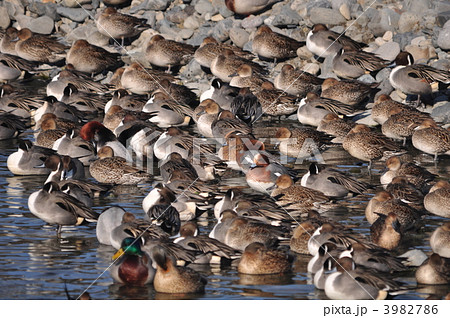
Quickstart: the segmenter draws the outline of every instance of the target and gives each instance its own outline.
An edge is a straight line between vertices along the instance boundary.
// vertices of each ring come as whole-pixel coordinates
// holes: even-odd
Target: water
[[[156,293],[152,286],[138,287],[124,286],[114,283],[107,269],[111,262],[111,258],[115,251],[112,247],[99,244],[95,234],[95,223],[76,227],[65,227],[61,239],[56,238],[55,227],[46,225],[28,211],[27,202],[29,195],[41,187],[46,177],[42,176],[13,176],[6,167],[7,156],[17,150],[18,139],[0,142],[0,244],[0,299],[67,299],[64,290],[65,282],[72,297],[76,297],[92,284],[88,291],[93,299],[176,299],[180,297]],[[288,275],[262,276],[239,275],[235,267],[191,266],[208,278],[205,295],[189,295],[182,298],[221,299],[326,299],[324,293],[314,288],[311,275],[305,269],[310,258],[301,254],[294,263],[293,273]],[[370,197],[381,188],[379,186],[366,194],[338,201],[340,207],[327,212],[326,216],[353,227],[356,232],[369,235],[369,224],[364,217],[364,210]],[[94,209],[99,212],[112,205],[119,205],[139,217],[144,217],[141,205],[143,199],[150,189],[150,184],[136,187],[117,187],[109,196],[95,199]],[[327,149],[322,155],[326,162],[343,171],[349,171],[358,179],[378,185],[380,172],[383,166],[380,162],[375,164],[372,176],[367,174],[366,163],[362,167],[358,160],[351,157],[340,146]],[[426,223],[420,231],[413,233],[408,241],[410,248],[414,247],[430,253],[429,238],[433,230],[445,220],[435,216],[427,216]],[[426,157],[413,149],[407,149],[410,153],[433,173],[439,174],[444,180],[449,178],[449,158],[443,158],[436,165]],[[432,293],[443,295],[448,292],[448,286],[431,286],[400,295],[396,299],[421,299]],[[276,127],[280,122],[262,122],[257,125],[256,133],[257,137],[266,137],[274,131],[268,127]],[[213,217],[200,217],[199,224],[203,233],[208,233],[214,225]],[[242,174],[231,174],[222,184],[247,185]],[[414,271],[399,274],[398,279],[415,287]],[[305,173],[309,163],[305,162],[294,166]],[[32,134],[28,132],[19,138],[32,139]],[[299,126],[297,121],[282,123],[291,126]]]

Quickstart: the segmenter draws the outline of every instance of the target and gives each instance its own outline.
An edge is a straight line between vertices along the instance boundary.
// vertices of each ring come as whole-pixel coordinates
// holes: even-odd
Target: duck
[[[64,89],[63,94],[61,97],[61,102],[65,103],[65,104],[74,106],[80,111],[90,113],[94,113],[103,110],[104,106],[107,102],[107,97],[101,94],[81,91],[74,85],[69,82]]]
[[[28,129],[27,120],[21,117],[17,116],[13,114],[5,113],[0,113],[0,140],[4,140],[16,137],[22,132]]]
[[[184,65],[188,63],[192,59],[196,49],[195,47],[187,44],[165,39],[162,35],[157,34],[152,37],[148,43],[145,53],[146,58],[150,63],[159,67],[163,67],[168,68],[168,73],[171,67],[175,66]]]
[[[36,137],[35,145],[39,146],[44,147],[52,149],[55,142],[66,134],[67,130],[65,129],[61,129],[57,124],[56,120],[52,118],[45,118],[40,124],[40,131]]]
[[[360,77],[365,74],[372,72],[376,72],[388,66],[391,62],[381,58],[375,54],[367,52],[361,50],[353,51],[347,51],[343,48],[341,48],[334,57],[332,63],[333,71],[338,77],[346,79],[355,79]]]
[[[399,245],[403,237],[399,220],[396,214],[390,211],[387,215],[383,214],[379,214],[378,219],[372,224],[370,228],[371,236],[371,241],[379,246],[388,250],[392,250],[396,249]]]
[[[334,243],[338,248],[342,247],[347,248],[354,243],[358,243],[361,242],[357,239],[338,228],[334,225],[328,222],[324,222],[320,227],[318,227],[315,231],[310,238],[308,242],[308,250],[310,255],[316,256],[318,252],[320,247],[325,243],[330,242]]]
[[[89,167],[89,171],[93,178],[97,180],[98,182],[103,183],[130,185],[135,185],[142,182],[152,181],[153,177],[152,175],[131,166],[127,162],[124,158],[115,156],[112,148],[108,146],[104,146],[96,153],[99,159],[91,163]]]
[[[250,89],[245,87],[240,89],[238,94],[233,100],[230,106],[230,110],[235,116],[243,121],[248,124],[252,124],[256,121],[261,118],[263,112],[261,104],[256,96],[252,93]]]
[[[310,92],[314,93],[318,93],[321,87],[323,80],[307,72],[302,70],[296,69],[290,64],[284,64],[282,68],[280,73],[275,77],[274,81],[274,85],[277,89],[282,90],[289,94],[298,96],[302,98],[306,96]]]
[[[278,60],[282,60],[290,58],[297,57],[297,50],[301,47],[305,45],[304,42],[300,42],[284,35],[274,32],[270,27],[266,25],[261,25],[255,33],[252,44],[252,51],[260,57],[268,59],[272,59],[276,62]]]
[[[116,53],[112,53],[98,46],[89,43],[88,41],[80,39],[74,42],[67,54],[66,63],[71,64],[75,70],[91,75],[97,74],[106,71],[115,69],[121,66],[123,63],[120,58],[120,54]]]
[[[297,96],[291,95],[281,90],[276,89],[272,83],[266,81],[259,87],[250,87],[251,92],[257,97],[262,107],[263,113],[270,116],[275,116],[290,115],[296,112],[298,108],[298,104],[299,100]]]
[[[315,93],[309,92],[303,100],[301,101],[297,110],[297,118],[301,124],[317,127],[321,121],[327,114],[332,113],[344,115],[349,115],[354,113],[354,108],[350,106],[335,100],[330,99],[321,97]]]
[[[199,293],[203,293],[205,289],[205,285],[207,284],[207,280],[191,268],[175,266],[173,259],[170,257],[165,249],[159,246],[155,246],[152,251],[152,256],[157,268],[153,283],[155,291],[162,293],[180,294]]]
[[[391,183],[386,186],[386,191],[390,193],[395,199],[399,199],[405,203],[418,210],[423,210],[423,205],[424,197],[423,193],[412,184],[413,183],[408,182],[406,177],[401,176],[397,176],[392,179]]]
[[[22,74],[20,70],[3,64],[2,56],[0,56],[0,82],[10,82],[15,80],[19,78]]]
[[[450,258],[450,222],[446,222],[442,224],[442,225],[435,229],[430,238],[430,245],[433,252],[438,254],[442,257]]]
[[[199,178],[197,173],[194,167],[190,163],[190,162],[185,159],[177,152],[171,152],[167,158],[160,163],[160,173],[164,183],[167,183],[175,170],[178,170],[182,175],[185,180],[194,181]]]
[[[152,117],[148,121],[155,123],[160,127],[178,126],[187,125],[193,115],[193,110],[187,105],[180,104],[165,93],[160,91],[153,94],[151,98],[143,108],[143,112],[152,114]]]
[[[224,49],[223,53],[215,57],[211,64],[210,69],[212,74],[224,82],[229,83],[232,79],[231,75],[235,74],[240,66],[244,64],[251,66],[254,73],[264,75],[266,72],[262,66],[256,63],[246,59],[234,54],[232,50],[228,49]]]
[[[301,178],[301,185],[321,192],[328,197],[346,197],[350,192],[358,194],[362,194],[367,191],[369,185],[363,182],[358,181],[348,176],[341,173],[337,170],[330,168],[320,169],[316,163],[311,163],[308,172]]]
[[[146,95],[151,94],[157,89],[162,87],[159,83],[162,79],[166,79],[171,82],[175,80],[175,76],[160,71],[147,68],[144,68],[140,63],[134,62],[120,71],[120,87],[125,89],[135,94],[142,95]]]
[[[59,185],[53,182],[49,182],[44,185],[42,189],[32,193],[28,199],[28,206],[31,213],[46,222],[46,223],[59,225],[58,226],[57,234],[60,235],[62,226],[69,225],[80,225],[83,221],[96,222],[98,218],[98,215],[82,203],[66,193],[60,191]]]
[[[115,90],[111,99],[107,103],[104,110],[106,114],[110,107],[116,105],[121,107],[122,109],[127,110],[138,112],[142,111],[142,110],[148,99],[142,95],[133,94],[124,89]]]
[[[445,154],[450,155],[450,131],[438,126],[433,119],[426,119],[417,127],[412,135],[412,143],[415,148],[421,151],[429,154],[434,155],[434,161],[437,161],[439,155]]]
[[[85,179],[85,175],[83,165],[78,159],[74,159],[68,156],[52,155],[46,159],[44,164],[46,168],[50,169],[51,171],[45,183],[52,181],[58,183],[61,181],[68,179],[83,180]]]
[[[367,299],[371,300],[376,299],[385,299],[389,292],[393,292],[401,289],[400,283],[387,278],[356,267],[352,259],[348,257],[344,257],[337,260],[337,271],[329,275],[326,280],[324,288],[326,296],[332,300],[353,299],[351,300]]]
[[[392,256],[389,250],[381,248],[369,246],[359,243],[354,243],[344,252],[338,257],[350,256],[356,264],[382,272],[393,272],[404,271],[409,268],[404,264],[406,258],[401,256],[400,257]]]
[[[200,103],[207,99],[210,99],[217,103],[222,109],[229,110],[232,102],[238,93],[238,89],[229,85],[229,83],[224,82],[218,78],[212,80],[210,89],[203,92],[200,97]]]
[[[371,84],[367,84],[357,81],[339,81],[333,78],[326,78],[322,84],[322,88],[321,97],[333,99],[352,106],[357,106],[361,104],[367,98],[377,90],[379,83]]]
[[[294,184],[292,179],[289,175],[283,174],[277,178],[275,183],[275,187],[270,194],[272,197],[276,198],[277,202],[283,205],[287,203],[292,203],[298,205],[302,207],[312,207],[316,203],[322,203],[328,201],[328,198],[323,192],[305,187],[297,184]]]
[[[7,166],[10,172],[11,172],[15,175],[49,175],[50,170],[44,166],[46,159],[50,156],[56,154],[54,150],[47,148],[37,146],[32,144],[30,141],[26,140],[27,141],[20,141],[19,144],[18,151],[15,152],[8,156],[7,162]]]
[[[259,192],[266,192],[272,187],[276,184],[277,179],[282,175],[292,173],[290,174],[295,174],[284,166],[276,162],[272,162],[265,154],[256,153],[253,158],[253,162],[255,166],[250,168],[250,169],[246,174],[246,180],[248,185],[253,189]]]
[[[194,115],[193,117],[196,122],[199,133],[203,136],[207,138],[213,138],[212,127],[212,123],[216,121],[220,113],[223,109],[219,105],[219,104],[212,99],[204,99],[194,111]]]
[[[122,241],[120,249],[116,252],[112,258],[114,261],[109,270],[111,275],[116,282],[127,285],[134,285],[141,286],[152,283],[155,276],[155,271],[151,257],[141,249],[141,239],[137,238],[127,237]]]
[[[186,86],[177,84],[171,82],[166,78],[164,78],[159,81],[160,87],[156,89],[153,93],[154,94],[158,92],[162,92],[166,94],[176,101],[181,104],[188,105],[194,107],[198,105],[198,98],[196,94],[190,89]]]
[[[334,137],[331,141],[333,143],[338,143],[342,144],[345,137],[349,132],[355,125],[355,123],[346,121],[338,116],[337,114],[333,113],[329,113],[324,116],[317,127],[318,131],[325,133]]]
[[[123,47],[125,38],[132,38],[138,35],[143,31],[151,27],[146,23],[146,19],[142,19],[129,15],[123,14],[119,12],[113,7],[106,7],[102,12],[95,20],[98,31],[102,34],[113,39],[121,39],[121,46]]]
[[[383,157],[385,151],[395,151],[399,149],[399,146],[385,137],[370,130],[368,126],[361,124],[357,124],[350,130],[344,139],[342,144],[344,149],[351,155],[354,157],[364,161],[369,161],[368,169],[371,170],[372,161]]]
[[[174,240],[174,243],[178,244],[188,250],[192,250],[197,251],[200,255],[197,256],[194,263],[199,264],[212,264],[221,263],[227,260],[229,261],[236,258],[238,254],[234,249],[223,243],[206,235],[198,235],[198,228],[195,222],[189,221],[182,225],[180,231],[180,236]]]
[[[389,80],[392,86],[406,94],[415,95],[427,95],[432,93],[432,83],[441,82],[446,84],[450,84],[450,72],[442,70],[439,70],[430,66],[422,64],[414,64],[414,59],[411,53],[402,50],[395,59],[395,65],[398,65],[390,72]]]
[[[51,82],[47,84],[46,90],[47,96],[54,96],[60,101],[62,97],[65,89],[69,83],[73,85],[80,91],[100,93],[106,93],[109,89],[103,84],[99,82],[94,81],[89,77],[82,73],[75,71],[71,65],[72,64],[68,64],[65,69],[60,72],[52,78]]]
[[[44,63],[56,63],[66,59],[66,53],[65,51],[68,47],[52,38],[38,34],[33,33],[30,29],[24,28],[19,31],[17,35],[19,39],[16,44],[15,49],[18,56],[28,61]]]
[[[394,109],[388,112],[390,116],[382,125],[381,130],[383,134],[389,138],[396,140],[402,140],[405,146],[407,138],[411,137],[414,132],[416,127],[420,126],[422,122],[426,119],[431,119],[431,115],[421,112],[411,111]]]
[[[300,158],[309,157],[310,154],[314,154],[314,152],[318,152],[325,139],[321,132],[308,128],[296,128],[290,129],[285,127],[281,127],[276,131],[275,137],[279,142],[279,150],[281,154],[289,156],[295,158]]]
[[[287,273],[291,271],[293,258],[288,256],[286,253],[275,249],[269,249],[259,242],[253,242],[246,247],[237,267],[238,273],[245,274],[256,275],[279,274]]]
[[[241,1],[231,0],[225,0],[225,4],[228,9],[239,15],[243,15],[247,16],[261,11],[275,3],[281,0],[261,0],[253,1],[245,0]]]
[[[44,100],[40,95],[30,97],[29,95],[22,91],[21,91],[9,84],[5,84],[1,86],[0,93],[0,110],[26,119],[30,118],[31,116],[32,109],[37,109],[41,106]]]
[[[450,258],[441,257],[438,253],[433,253],[415,272],[415,276],[418,284],[433,285],[442,285],[450,283]]]
[[[348,50],[357,51],[361,49],[367,45],[363,43],[357,42],[346,36],[329,30],[324,24],[314,24],[312,29],[307,35],[306,46],[310,52],[320,57],[324,57],[332,56],[339,52],[343,48]]]
[[[77,135],[75,131],[71,129],[69,129],[64,136],[56,141],[53,145],[53,149],[57,151],[61,155],[65,155],[70,157],[79,159],[83,164],[85,166],[89,166],[91,160],[95,159],[95,154],[96,150],[93,144],[81,138],[81,136]]]
[[[44,114],[50,113],[54,114],[58,118],[64,120],[68,120],[74,122],[79,122],[82,117],[84,116],[83,112],[79,111],[75,106],[68,105],[63,102],[58,101],[54,96],[48,96],[44,101],[42,106],[35,111],[34,118],[36,122],[40,122]]]
[[[117,139],[117,138],[111,130],[107,129],[104,125],[97,121],[90,121],[84,125],[80,130],[79,135],[83,140],[93,142],[98,152],[103,146],[108,146],[112,148],[116,157],[127,158],[128,151]]]
[[[226,49],[232,50],[235,55],[247,59],[252,59],[253,55],[249,52],[243,50],[236,46],[223,43],[219,43],[214,37],[210,36],[204,38],[199,48],[197,48],[194,54],[195,60],[203,67],[210,68],[213,60],[219,55],[223,54]]]
[[[301,254],[308,255],[310,254],[308,248],[308,242],[311,237],[316,230],[318,226],[310,221],[306,221],[301,223],[294,229],[290,242],[290,250],[296,253]]]
[[[450,185],[447,181],[441,180],[436,183],[433,186],[430,190],[428,194],[424,197],[424,201],[423,201],[425,209],[432,214],[447,218],[450,218]]]
[[[237,68],[236,72],[228,76],[231,77],[230,84],[231,86],[240,88],[254,86],[258,86],[262,84],[265,80],[262,77],[255,74],[253,72],[252,66],[251,66],[247,64],[243,64]]]
[[[219,114],[217,118],[211,124],[211,129],[213,137],[217,140],[223,140],[227,136],[233,133],[247,135],[252,133],[252,128],[247,124],[238,118],[230,111],[222,110]]]
[[[380,183],[385,187],[392,182],[393,178],[400,176],[405,177],[407,181],[414,185],[417,189],[424,189],[428,183],[433,180],[436,176],[428,171],[423,167],[418,166],[410,161],[402,162],[401,157],[397,156],[391,156],[386,160],[385,164],[387,171],[383,173],[380,177]]]
[[[175,152],[181,155],[182,158],[186,159],[188,156],[190,148],[193,147],[194,140],[192,136],[183,131],[176,127],[169,127],[161,134],[157,140],[154,145],[154,153],[156,157],[160,160],[167,158],[171,153]]]
[[[412,107],[393,100],[390,96],[385,94],[380,94],[375,100],[374,106],[372,107],[371,114],[372,119],[379,124],[382,125],[386,122],[391,115],[390,112],[394,111],[398,113],[403,111],[418,112],[415,108]]]

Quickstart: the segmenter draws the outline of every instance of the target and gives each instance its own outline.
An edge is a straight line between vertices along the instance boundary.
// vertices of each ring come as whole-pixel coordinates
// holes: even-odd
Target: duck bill
[[[233,77],[237,77],[239,74],[235,72],[235,73],[230,74],[228,77],[232,78]]]
[[[124,250],[121,248],[113,255],[112,260],[116,260],[117,259],[124,254]]]

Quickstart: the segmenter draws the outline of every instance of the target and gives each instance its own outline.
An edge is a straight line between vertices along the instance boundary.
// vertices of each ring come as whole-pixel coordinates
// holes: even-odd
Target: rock
[[[369,84],[374,83],[376,82],[375,78],[374,78],[369,74],[365,74],[361,76],[357,79],[357,80],[361,82]]]
[[[6,8],[10,19],[13,20],[16,15],[25,13],[25,9],[23,4],[18,0],[12,0],[10,1],[2,1],[3,3],[3,7],[5,7]]]
[[[375,42],[376,45],[381,46],[385,44],[387,42],[381,37],[377,37],[374,42]]]
[[[36,14],[39,16],[46,16],[50,18],[55,21],[59,20],[59,16],[56,12],[57,5],[54,3],[45,3],[37,1],[33,1],[28,5],[27,9],[31,12]]]
[[[271,19],[270,23],[266,22],[265,23],[269,25],[278,26],[298,25],[302,18],[298,13],[294,11],[288,6],[283,6],[281,9],[279,14],[276,14],[272,13]]]
[[[237,46],[241,48],[248,42],[249,38],[249,34],[244,30],[237,28],[232,28],[229,33],[229,36],[232,42]]]
[[[29,16],[28,16],[22,14],[18,14],[15,18],[17,22],[21,29],[24,28],[29,28],[32,20],[33,19]]]
[[[317,75],[318,74],[320,70],[320,66],[318,64],[314,63],[307,63],[307,65],[306,63],[302,69],[304,70],[304,71],[309,73],[313,75]]]
[[[431,64],[432,67],[442,70],[447,71],[450,69],[450,60],[448,59],[440,59]]]
[[[396,12],[394,10],[387,8],[383,8],[385,9],[380,10],[380,21],[379,23],[381,28],[385,31],[396,31],[399,25],[400,15]]]
[[[438,39],[437,40],[437,44],[441,49],[446,50],[450,50],[450,29],[448,26],[447,28],[443,28],[439,33]],[[447,23],[446,24],[447,26]]]
[[[0,28],[5,29],[9,27],[11,21],[9,17],[8,12],[6,8],[7,7],[0,7]]]
[[[204,73],[199,63],[194,59],[192,59],[181,71],[180,69],[182,77],[188,78],[192,78],[196,76],[200,76],[204,74]]]
[[[245,51],[252,52],[252,41],[248,41],[243,47],[244,52]]]
[[[321,73],[319,77],[322,78],[327,78],[332,77],[338,79],[338,78],[334,72],[333,71],[332,63],[334,56],[329,56],[325,58],[321,66]]]
[[[64,6],[71,8],[74,8],[82,6],[80,5],[91,3],[91,0],[64,0],[63,2]]]
[[[381,82],[389,79],[389,76],[391,72],[391,68],[382,68],[376,75],[376,82]]]
[[[420,46],[422,44],[422,46],[426,44],[424,43],[421,42],[427,41],[426,40],[425,36],[420,36],[418,37],[417,37],[411,40],[411,45]],[[427,43],[427,44],[431,44],[432,43]]]
[[[393,61],[400,52],[400,47],[398,43],[394,42],[387,42],[374,51],[375,54],[384,59],[389,61]]]
[[[435,49],[432,47],[421,47],[414,45],[407,45],[404,50],[412,54],[415,62],[427,62],[428,60],[436,55]]]
[[[437,122],[442,122],[443,124],[444,125],[450,123],[450,102],[446,102],[444,103],[440,103],[437,105],[433,107],[431,114],[432,118]]]
[[[435,20],[435,22],[436,26],[441,27],[445,24],[450,20],[450,11],[446,11],[448,12],[443,12],[438,14]]]
[[[386,31],[386,33],[382,36],[384,37],[382,37],[384,41],[388,42],[392,40],[393,36],[393,32],[391,31]]]
[[[218,22],[213,29],[212,36],[219,41],[222,42],[226,41],[229,37],[229,31],[233,26],[233,21],[230,17],[226,19]]]
[[[72,30],[73,31],[67,34],[65,39],[69,42],[73,42],[79,39],[86,39],[93,33],[98,31],[96,27],[93,25],[80,25],[80,26]]]
[[[349,6],[345,3],[339,7],[339,11],[343,17],[347,20],[350,20],[351,18],[351,14]]]
[[[32,32],[34,32],[47,35],[52,33],[54,26],[54,22],[50,17],[46,16],[42,16],[40,17],[32,20],[29,27]]]
[[[241,24],[242,28],[246,29],[257,28],[262,25],[264,20],[263,19],[261,16],[257,16],[251,15],[243,19]]]
[[[179,24],[183,23],[185,19],[189,16],[184,9],[183,11],[180,6],[175,6],[174,8],[169,11],[165,13],[165,18],[169,21],[174,23]],[[161,13],[162,15],[162,11],[157,13]]]
[[[187,17],[183,24],[184,28],[193,29],[198,29],[200,25],[200,22],[194,15]]]
[[[89,12],[87,11],[83,8],[75,8],[61,7],[57,7],[57,13],[61,15],[62,16],[66,17],[73,21],[78,22],[84,22],[89,16]]]
[[[179,33],[178,34],[179,37],[184,40],[188,39],[193,35],[194,31],[190,29],[181,29]]]
[[[139,5],[135,6],[130,9],[130,13],[132,14],[136,13],[141,10],[150,10],[161,11],[166,10],[169,6],[171,2],[171,0],[146,0]]]
[[[318,7],[313,7],[310,11],[310,19],[311,23],[315,24],[320,23],[328,25],[336,25],[345,23],[345,19],[340,13],[339,15],[337,11],[330,9]]]
[[[417,25],[418,28],[419,22],[419,17],[415,14],[408,12],[404,12],[400,17],[398,24],[398,29],[399,33],[403,33],[413,31]]]
[[[218,11],[212,4],[210,1],[206,0],[201,0],[197,2],[194,7],[197,12],[202,15],[208,13],[212,14],[216,14]]]
[[[420,15],[423,15],[427,10],[431,8],[432,4],[432,1],[428,0],[406,0],[404,6],[406,11]]]
[[[218,14],[217,14],[211,17],[211,21],[216,22],[223,20],[224,20],[224,18],[220,13]]]
[[[109,43],[110,38],[109,37],[104,35],[97,31],[95,31],[88,36],[87,39],[88,42],[97,46],[104,47],[102,46],[107,46]],[[120,44],[120,40],[118,40],[119,42]]]
[[[300,59],[308,60],[313,57],[313,54],[308,50],[306,46],[301,46],[303,47],[298,48],[297,53],[298,57],[302,58]]]

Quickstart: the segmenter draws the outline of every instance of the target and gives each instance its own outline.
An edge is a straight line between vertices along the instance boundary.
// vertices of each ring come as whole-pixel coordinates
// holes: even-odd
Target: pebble
[[[386,33],[382,36],[384,37],[382,37],[384,41],[388,42],[392,40],[393,36],[393,32],[391,31],[386,31]]]
[[[431,3],[435,1],[425,0],[408,0],[406,1],[405,2],[405,11],[407,11],[418,14],[419,15],[423,15],[427,10],[431,8]]]
[[[61,7],[57,7],[57,13],[61,15],[62,16],[66,17],[73,21],[78,22],[84,22],[86,18],[88,18],[90,13],[83,8],[75,8]]]
[[[194,33],[195,32],[191,29],[182,29],[178,34],[181,39],[185,40],[190,38]]]
[[[318,7],[313,7],[310,11],[310,20],[312,24],[316,24],[320,23],[328,25],[336,25],[345,23],[345,18],[340,14],[336,14],[339,12],[334,10],[326,8]]]
[[[313,75],[317,75],[318,74],[320,70],[320,66],[316,63],[306,63],[302,69],[304,70],[304,71],[309,73]]]
[[[339,7],[339,11],[343,17],[347,20],[350,20],[351,18],[351,14],[349,6],[345,3]]]
[[[249,39],[249,35],[246,31],[239,28],[232,28],[229,33],[229,36],[232,42],[237,46],[241,48],[247,43]]]
[[[398,24],[398,32],[400,33],[404,33],[412,31],[419,25],[419,18],[416,14],[408,12],[404,12],[400,17]]]
[[[285,5],[279,10],[277,10],[273,9],[272,14],[269,18],[265,20],[265,24],[276,26],[287,26],[291,25],[294,26],[298,25],[302,18],[297,12],[292,10],[289,6]],[[275,11],[279,11],[279,13],[277,12]],[[270,18],[270,22],[268,21]]]
[[[8,12],[6,7],[0,7],[0,28],[5,29],[9,27],[11,21],[9,17]]]
[[[437,44],[441,49],[446,50],[450,50],[450,27],[445,27],[447,28],[443,28],[439,33],[438,39],[437,40]],[[448,25],[448,23],[445,24]]]
[[[218,14],[217,14],[211,17],[211,21],[216,22],[223,20],[224,20],[224,18],[220,13]]]
[[[51,34],[54,28],[54,22],[50,17],[46,16],[41,16],[31,21],[29,27],[32,32],[34,32],[47,35]]]
[[[104,35],[97,31],[96,31],[92,33],[87,37],[87,41],[101,47],[107,46],[109,43],[110,38],[109,37]],[[120,41],[119,42],[120,44]]]
[[[303,47],[298,48],[297,53],[298,57],[300,57],[302,59],[307,60],[313,57],[313,54],[305,47],[307,46],[303,46]]]
[[[385,31],[395,31],[397,30],[399,25],[400,15],[396,12],[393,10],[389,8],[385,8],[381,10],[380,11],[380,19],[379,24],[381,28]]]
[[[450,123],[450,102],[443,102],[436,104],[433,108],[431,114],[432,118],[437,122],[442,122],[443,125],[448,124]]]
[[[393,61],[400,52],[400,46],[398,43],[394,42],[387,42],[374,51],[375,54],[384,59],[389,61]]]
[[[22,14],[18,14],[15,18],[17,22],[21,29],[22,28],[29,28],[30,24],[31,24],[32,18],[29,16],[24,15]]]
[[[63,2],[64,6],[71,8],[75,8],[80,7],[80,5],[91,3],[91,0],[64,0]]]
[[[200,25],[200,21],[193,15],[188,17],[187,17],[183,24],[184,28],[191,29],[198,29]]]
[[[422,60],[422,62],[426,62],[431,58],[436,56],[436,53],[434,48],[430,46],[431,47],[420,47],[416,45],[408,45],[405,47],[405,51],[407,51],[412,54],[415,61],[416,62],[418,62]]]
[[[243,19],[241,24],[242,28],[247,29],[256,28],[262,25],[264,21],[262,17],[261,16],[257,16],[251,15]]]
[[[197,12],[202,15],[207,13],[214,14],[218,13],[218,10],[214,7],[210,1],[206,0],[201,0],[197,2],[194,7]]]

